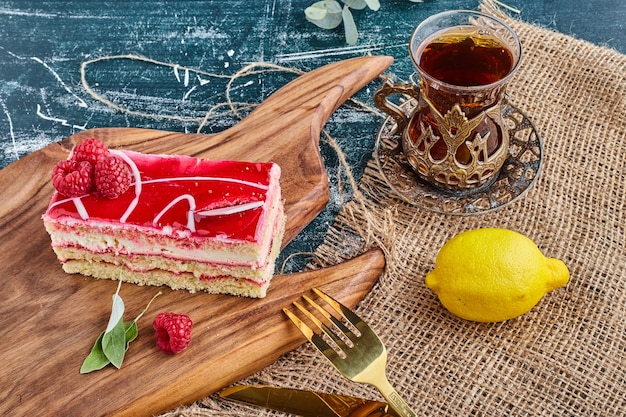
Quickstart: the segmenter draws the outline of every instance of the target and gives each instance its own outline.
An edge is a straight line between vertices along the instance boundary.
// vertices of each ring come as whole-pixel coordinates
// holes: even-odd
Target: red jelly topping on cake
[[[275,164],[232,161],[213,161],[183,156],[149,155],[128,151],[110,151],[115,155],[123,159],[130,165],[134,180],[129,189],[116,199],[106,199],[94,193],[79,197],[67,198],[55,192],[47,213],[52,218],[67,216],[82,220],[116,224],[123,223],[168,230],[179,231],[200,237],[223,237],[227,239],[252,240],[256,238],[257,226],[264,212],[272,168],[279,169]]]

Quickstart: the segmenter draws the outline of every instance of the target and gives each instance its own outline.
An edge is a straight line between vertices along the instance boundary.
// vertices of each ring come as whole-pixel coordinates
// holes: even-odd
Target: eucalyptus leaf
[[[342,20],[342,9],[340,4],[334,0],[330,0],[328,1],[320,1],[313,4],[305,9],[305,16],[308,21],[323,29],[333,29],[339,26]]]
[[[368,7],[368,3],[364,0],[343,0],[344,4],[352,9],[359,10],[361,10],[367,7]]]
[[[122,317],[111,331],[105,331],[102,341],[102,349],[105,355],[114,366],[119,369],[122,364],[127,345],[126,340],[126,329]]]
[[[103,368],[110,363],[109,359],[107,358],[102,349],[102,340],[104,335],[103,331],[99,336],[94,344],[92,349],[89,355],[85,359],[80,369],[80,373],[83,374],[89,373],[93,371],[99,370]]]
[[[343,21],[346,40],[348,44],[353,45],[357,43],[358,39],[358,33],[354,19],[350,9],[359,10],[367,8],[377,12],[380,8],[380,0],[341,0],[344,4],[343,8],[337,0],[329,0],[325,1],[318,1],[305,9],[305,16],[308,21],[323,29],[333,29],[339,26]],[[519,13],[519,11],[508,6],[498,0],[495,0],[495,2]],[[421,3],[425,0],[409,0],[415,3]]]
[[[371,10],[375,11],[379,10],[380,6],[379,0],[364,0],[367,5]]]
[[[355,22],[349,7],[344,6],[342,12],[346,41],[349,45],[353,45],[357,43],[358,39],[358,33]]]
[[[317,4],[313,4],[305,9],[305,15],[308,21],[316,21],[323,20],[327,16],[328,12],[327,8]]]

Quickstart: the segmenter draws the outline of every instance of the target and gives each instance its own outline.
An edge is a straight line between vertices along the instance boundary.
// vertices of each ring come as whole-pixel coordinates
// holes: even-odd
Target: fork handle
[[[410,407],[402,398],[386,379],[384,381],[377,384],[376,387],[386,400],[391,407],[393,412],[399,417],[416,417],[417,415]]]

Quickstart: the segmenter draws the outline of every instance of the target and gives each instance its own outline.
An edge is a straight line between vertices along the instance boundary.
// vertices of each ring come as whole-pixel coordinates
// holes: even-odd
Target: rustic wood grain
[[[151,415],[197,400],[268,365],[280,355],[300,345],[304,340],[279,310],[315,285],[352,307],[369,291],[384,266],[384,258],[378,249],[341,265],[317,271],[275,276],[266,298],[260,300],[173,291],[166,288],[139,323],[139,337],[132,343],[121,370],[110,367],[87,375],[79,375],[80,366],[96,338],[106,325],[117,283],[62,273],[40,219],[51,196],[50,172],[56,161],[66,157],[73,144],[94,135],[110,146],[152,153],[182,154],[220,159],[273,160],[282,166],[283,174],[281,181],[288,219],[285,244],[312,220],[324,206],[328,198],[327,178],[318,149],[320,130],[331,113],[348,98],[389,66],[391,57],[366,57],[332,64],[301,76],[276,92],[237,126],[215,135],[187,134],[140,129],[109,128],[86,131],[27,156],[0,171],[0,275],[3,285],[0,294],[0,327],[2,331],[0,379],[0,415]],[[151,322],[157,312],[168,310],[188,313],[194,321],[193,342],[185,352],[171,356],[158,351],[154,343]],[[124,284],[120,293],[126,304],[125,320],[132,320],[159,289]]]

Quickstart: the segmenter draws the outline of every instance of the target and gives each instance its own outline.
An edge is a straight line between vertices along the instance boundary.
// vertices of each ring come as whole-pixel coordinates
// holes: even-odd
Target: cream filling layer
[[[129,254],[148,256],[158,256],[185,261],[195,261],[216,264],[246,266],[253,269],[260,268],[267,264],[271,245],[279,231],[285,219],[281,200],[274,200],[274,206],[269,210],[266,225],[272,226],[263,228],[260,245],[254,242],[238,241],[216,238],[199,238],[187,235],[179,236],[175,234],[170,235],[155,233],[153,229],[128,224],[121,226],[89,221],[82,222],[71,219],[62,219],[54,220],[43,218],[46,228],[51,237],[53,248],[68,248],[72,247],[83,248],[94,253]]]

